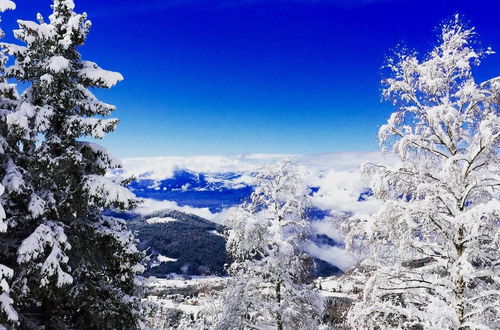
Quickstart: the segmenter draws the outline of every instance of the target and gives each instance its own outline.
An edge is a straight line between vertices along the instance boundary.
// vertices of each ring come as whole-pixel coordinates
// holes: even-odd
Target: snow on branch
[[[0,0],[0,12],[4,12],[8,10],[12,10],[16,9],[16,5],[13,1],[7,0]]]
[[[38,262],[39,258],[44,258],[42,262],[37,264],[41,274],[40,287],[46,287],[55,276],[57,287],[61,287],[67,284],[73,283],[71,275],[64,271],[62,265],[68,263],[68,258],[64,251],[71,248],[63,229],[59,224],[49,221],[44,224],[39,225],[31,235],[23,241],[18,250],[18,257],[17,261],[21,264],[31,262]],[[49,255],[45,257],[47,249],[50,249]]]
[[[39,38],[48,40],[54,37],[56,33],[52,25],[45,23],[37,23],[32,21],[22,20],[18,20],[17,22],[19,25],[20,29],[14,30],[14,34],[16,38],[25,41],[28,45],[34,42]]]
[[[77,104],[89,115],[97,115],[106,116],[116,109],[115,106],[98,100],[93,93],[80,84],[77,89],[83,94],[84,98],[80,100],[77,100]]]
[[[122,167],[122,161],[115,157],[105,148],[98,144],[89,142],[79,141],[81,148],[80,150],[83,152],[86,150],[90,150],[95,158],[94,163],[95,166],[101,169],[114,169]]]
[[[14,300],[9,296],[10,288],[7,280],[12,278],[14,273],[13,270],[1,264],[0,265],[0,311],[7,316],[7,320],[13,322],[17,322],[19,317],[13,306]]]
[[[119,73],[105,70],[99,67],[96,63],[88,61],[81,61],[82,67],[79,71],[79,74],[90,82],[90,84],[98,86],[104,88],[108,88],[112,87],[125,78]]]
[[[45,210],[46,203],[45,200],[40,197],[36,194],[32,192],[28,206],[28,210],[31,214],[31,217],[36,218],[44,214]]]
[[[87,118],[79,116],[69,116],[67,119],[67,134],[75,136],[88,135],[92,137],[97,139],[101,139],[105,137],[106,133],[109,133],[113,131],[118,123],[118,119],[110,118],[111,119],[92,118]]]
[[[59,73],[68,70],[70,65],[70,61],[62,56],[57,55],[59,56],[54,56],[49,59],[49,64],[48,62],[47,66],[51,71],[55,73]]]
[[[30,134],[34,131],[42,132],[45,131],[50,124],[50,120],[53,112],[48,106],[42,107],[35,106],[27,102],[21,102],[14,111],[9,112],[6,122],[10,129],[20,132],[24,138],[28,139]]]
[[[135,264],[131,264],[127,260],[141,253],[136,246],[137,240],[132,232],[128,230],[125,221],[112,217],[101,217],[97,223],[93,225],[96,229],[96,232],[100,235],[110,237],[118,245],[121,250],[120,257],[120,267],[122,272],[122,276],[134,276],[137,274],[144,272],[145,269],[143,265],[139,263]]]
[[[127,209],[135,205],[136,197],[130,190],[115,183],[108,178],[97,175],[87,175],[84,185],[84,189],[89,195],[91,202],[102,207],[114,207],[119,206]]]
[[[8,225],[7,227],[7,223],[5,223],[6,215],[5,210],[2,204],[0,204],[0,233],[5,232],[6,232]],[[0,185],[0,199],[3,194],[4,194],[5,190],[5,188],[1,183]],[[1,198],[0,200],[1,202]]]
[[[25,183],[23,179],[23,176],[19,169],[12,160],[13,159],[8,159],[6,168],[6,172],[2,181],[2,185],[10,192],[21,192],[21,189],[24,187]]]

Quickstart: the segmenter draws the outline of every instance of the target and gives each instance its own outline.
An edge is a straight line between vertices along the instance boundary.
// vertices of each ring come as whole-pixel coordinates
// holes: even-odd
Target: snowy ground
[[[225,282],[226,278],[222,277],[214,276],[189,276],[189,277],[178,275],[173,274],[168,278],[159,278],[151,277],[146,280],[146,284],[149,288],[156,289],[162,289],[183,288],[191,286],[200,286],[214,284],[219,284]]]
[[[150,305],[153,311],[148,319],[147,325],[153,329],[174,329],[184,319],[192,320],[197,319],[204,308],[210,308],[214,303],[214,298],[223,287],[228,278],[211,276],[205,277],[198,277],[194,276],[188,278],[171,274],[170,278],[164,279],[160,279],[152,277],[146,280],[146,284],[148,293],[146,300]]]
[[[218,307],[216,297],[229,278],[212,276],[204,277],[200,276],[186,277],[171,274],[171,278],[161,279],[152,277],[146,280],[146,284],[148,289],[149,294],[146,300],[157,309],[149,318],[148,326],[152,329],[175,329],[175,322],[180,322],[182,318],[194,320],[198,318],[205,308],[211,309],[215,312]],[[358,299],[359,297],[354,293],[358,289],[356,285],[361,284],[356,281],[349,282],[349,284],[339,281],[334,277],[330,278],[320,278],[315,281],[315,286],[320,289],[320,293],[324,296],[327,302],[333,299]]]

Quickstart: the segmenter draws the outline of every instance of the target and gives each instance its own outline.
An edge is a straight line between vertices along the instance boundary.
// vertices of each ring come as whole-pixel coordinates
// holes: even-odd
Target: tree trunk
[[[465,286],[464,279],[459,266],[456,276],[455,283],[455,298],[457,303],[456,308],[456,312],[459,324],[459,329],[464,329],[463,325],[465,320],[464,319],[464,312],[463,297]],[[455,244],[458,259],[462,258],[464,247],[463,238],[464,234],[463,232],[463,228],[459,228],[457,235],[457,241]]]
[[[278,281],[278,282],[276,286],[276,294],[278,305],[279,308],[281,305],[281,281]],[[277,314],[276,318],[277,324],[277,330],[283,330],[283,325],[280,311],[278,311]]]
[[[44,327],[44,330],[50,330],[51,328],[51,318],[52,314],[53,306],[52,302],[48,299],[44,298],[42,302],[42,323]]]

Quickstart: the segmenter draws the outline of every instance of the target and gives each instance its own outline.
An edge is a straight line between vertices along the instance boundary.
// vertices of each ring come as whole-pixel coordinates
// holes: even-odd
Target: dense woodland
[[[85,14],[76,13],[73,0],[52,0],[52,15],[31,21],[19,20],[15,33],[17,44],[1,43],[0,68],[0,329],[135,329],[157,326],[155,319],[169,319],[168,328],[183,329],[500,329],[500,77],[476,82],[473,72],[486,56],[495,56],[493,50],[478,47],[476,31],[456,16],[442,24],[435,46],[425,55],[400,47],[383,67],[382,96],[394,105],[394,112],[378,132],[382,150],[397,156],[398,162],[392,166],[368,163],[362,167],[366,184],[383,206],[373,216],[339,216],[336,223],[345,236],[345,247],[360,260],[355,268],[344,274],[329,278],[329,283],[338,289],[338,297],[323,297],[319,285],[310,275],[315,264],[304,248],[314,232],[308,217],[310,188],[305,185],[293,159],[285,159],[254,174],[257,182],[248,201],[230,211],[223,227],[205,222],[205,227],[225,236],[227,253],[217,264],[230,276],[213,292],[208,292],[209,302],[195,318],[169,314],[147,302],[142,275],[151,257],[151,251],[144,251],[125,221],[105,214],[135,209],[140,201],[126,187],[132,179],[119,176],[120,161],[89,139],[101,139],[115,130],[118,120],[110,117],[116,107],[98,100],[92,91],[97,88],[111,88],[124,78],[119,73],[103,70],[96,63],[82,59],[78,49],[83,46],[92,25]],[[1,11],[16,9],[12,0],[0,0]],[[143,235],[142,240],[157,240],[155,229]],[[224,244],[213,237],[207,239],[206,244]],[[196,235],[192,232],[173,233],[173,235]],[[164,254],[172,246],[164,241]],[[190,230],[179,225],[176,230]]]

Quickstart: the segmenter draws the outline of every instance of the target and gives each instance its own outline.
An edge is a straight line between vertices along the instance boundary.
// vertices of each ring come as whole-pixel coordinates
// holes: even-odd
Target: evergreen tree
[[[312,261],[303,251],[306,239],[311,232],[306,217],[307,203],[307,190],[300,181],[294,164],[289,161],[282,161],[275,165],[263,169],[257,176],[258,183],[251,197],[251,202],[240,207],[232,214],[228,222],[227,250],[234,260],[228,271],[233,276],[223,295],[223,307],[216,328],[221,329],[317,329],[324,307],[323,300],[308,281],[310,277]]]
[[[121,220],[101,215],[103,210],[111,208],[124,209],[133,207],[136,203],[135,196],[125,188],[123,180],[105,176],[108,171],[119,167],[120,163],[97,144],[81,141],[82,137],[100,139],[114,130],[118,120],[105,118],[116,108],[98,100],[91,92],[91,88],[110,88],[123,79],[121,74],[103,70],[94,63],[82,60],[77,48],[84,44],[91,25],[86,14],[75,14],[73,0],[54,0],[48,23],[38,14],[38,22],[18,21],[19,29],[15,31],[15,37],[23,42],[24,46],[6,45],[9,54],[15,57],[15,64],[6,69],[7,76],[29,85],[20,97],[18,105],[7,118],[8,125],[22,137],[16,142],[22,154],[23,182],[18,184],[27,198],[25,209],[19,207],[16,214],[7,214],[7,218],[16,223],[15,229],[7,234],[11,248],[4,254],[9,266],[14,270],[11,292],[19,318],[19,328],[32,328],[42,325],[47,329],[131,329],[139,326],[138,299],[134,297],[136,289],[136,274],[142,271],[141,254],[135,247],[135,239]]]
[[[19,185],[21,182],[16,174],[19,173],[14,162],[18,153],[14,142],[15,132],[9,130],[7,123],[7,118],[16,105],[17,95],[14,86],[8,83],[4,75],[4,70],[7,58],[3,49],[0,53],[0,234],[0,249],[6,249],[3,238],[4,233],[8,231],[8,229],[16,224],[7,217],[13,207],[12,198],[20,189]],[[3,257],[0,260],[0,329],[4,325],[18,321],[18,315],[13,306],[14,302],[10,295],[10,285],[9,281],[13,276],[13,269],[5,265],[6,261]],[[6,0],[0,0],[0,12],[15,9],[15,5],[12,1]],[[0,38],[4,38],[4,32],[0,29]]]
[[[394,167],[367,165],[365,169],[376,197],[386,202],[378,213],[368,219],[354,219],[345,225],[349,230],[349,245],[365,245],[369,257],[364,264],[372,267],[365,286],[362,301],[356,303],[349,313],[350,325],[356,328],[411,329],[500,329],[500,161],[499,157],[500,143],[500,77],[478,83],[474,79],[472,70],[489,51],[481,52],[474,46],[475,29],[464,26],[458,17],[443,25],[438,45],[422,61],[416,53],[401,52],[389,60],[388,65],[391,75],[385,82],[384,96],[393,101],[398,108],[379,132],[382,145],[399,156],[400,163]]]

